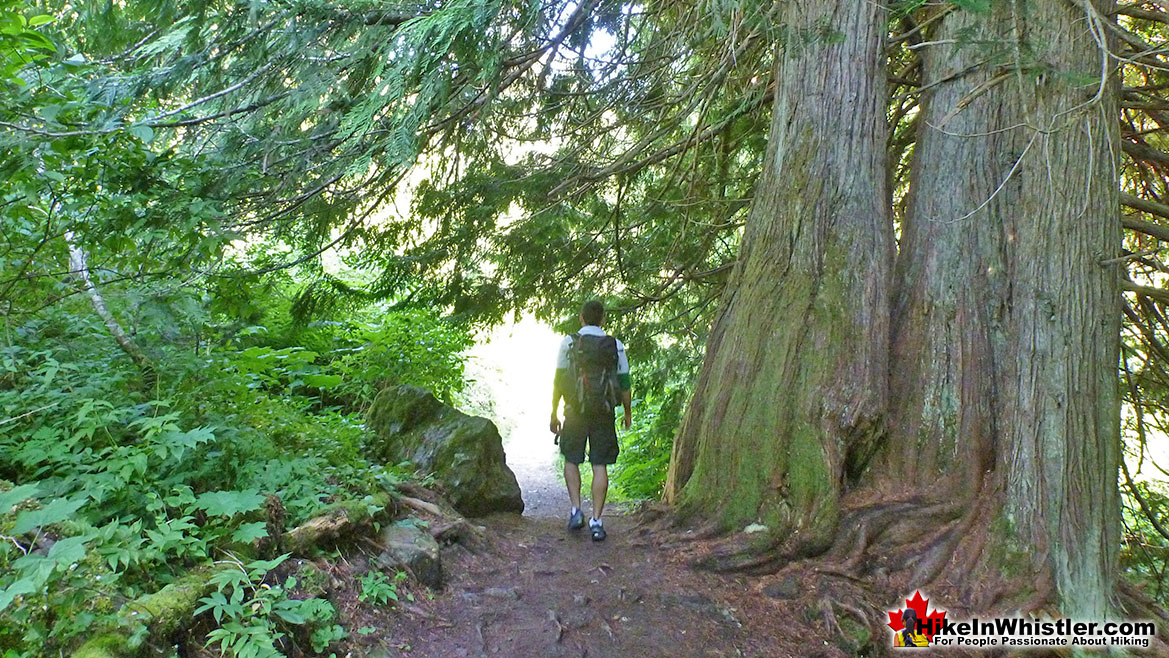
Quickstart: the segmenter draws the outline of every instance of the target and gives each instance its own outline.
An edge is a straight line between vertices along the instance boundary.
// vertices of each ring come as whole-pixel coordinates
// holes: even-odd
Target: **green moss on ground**
[[[73,653],[73,658],[127,658],[135,653],[130,647],[128,641],[124,636],[114,633],[108,633],[89,640]]]

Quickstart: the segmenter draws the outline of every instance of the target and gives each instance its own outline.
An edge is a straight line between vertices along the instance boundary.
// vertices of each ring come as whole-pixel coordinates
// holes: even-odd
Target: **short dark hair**
[[[584,323],[588,325],[600,326],[604,320],[605,312],[603,304],[599,301],[594,299],[586,302],[582,307],[580,314]]]

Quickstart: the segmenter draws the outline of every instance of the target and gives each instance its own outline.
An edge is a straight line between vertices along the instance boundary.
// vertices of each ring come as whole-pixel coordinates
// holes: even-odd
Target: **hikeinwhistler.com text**
[[[1012,617],[981,620],[976,618],[964,621],[932,620],[919,624],[934,633],[931,644],[937,647],[987,648],[1100,647],[1135,647],[1148,648],[1156,631],[1155,623],[1150,621],[1079,621],[1070,619],[1046,620]]]

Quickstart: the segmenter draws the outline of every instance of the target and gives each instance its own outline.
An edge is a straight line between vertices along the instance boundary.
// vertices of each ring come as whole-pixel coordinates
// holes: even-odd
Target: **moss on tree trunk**
[[[695,393],[677,439],[667,485],[667,496],[679,502],[683,512],[702,516],[721,529],[735,529],[757,520],[768,526],[775,543],[792,539],[791,550],[813,553],[832,539],[839,516],[840,483],[848,454],[871,445],[879,433],[886,402],[888,296],[892,238],[883,180],[885,129],[883,60],[884,12],[878,4],[837,1],[786,4],[778,20],[786,34],[775,76],[777,87],[767,162],[745,230],[741,255],[711,337]]]
[[[1021,145],[1017,203],[1007,227],[1011,279],[1008,356],[1000,391],[1004,398],[999,466],[1006,481],[1006,516],[1018,541],[1031,549],[1040,569],[1051,570],[1062,612],[1084,618],[1100,618],[1110,612],[1117,572],[1120,520],[1117,470],[1120,457],[1118,375],[1120,308],[1119,271],[1100,262],[1119,257],[1121,242],[1117,172],[1119,145],[1115,77],[1101,80],[1101,72],[1116,74],[1105,48],[1108,38],[1103,21],[1111,12],[1111,2],[1068,3],[1057,0],[1033,0],[1016,8],[1028,29],[1021,38],[1035,68],[1018,72],[1006,87],[1022,118],[1013,143]]]
[[[1050,609],[1081,618],[1106,617],[1115,591],[1120,510],[1116,473],[1120,456],[1117,375],[1120,307],[1117,266],[1102,263],[1119,255],[1117,81],[1105,47],[1111,3],[1045,0],[993,3],[985,13],[951,8],[923,34],[923,94],[910,195],[893,285],[888,284],[892,229],[885,212],[882,16],[874,4],[823,1],[785,5],[779,22],[784,25],[768,160],[744,234],[742,253],[711,336],[696,391],[676,441],[666,492],[684,514],[724,531],[761,521],[773,531],[769,542],[749,549],[773,554],[769,567],[783,567],[786,558],[827,550],[819,565],[913,589],[952,575],[944,589],[973,606]]]

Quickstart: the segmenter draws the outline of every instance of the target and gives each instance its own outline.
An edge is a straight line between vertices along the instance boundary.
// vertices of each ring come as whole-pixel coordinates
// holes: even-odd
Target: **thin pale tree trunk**
[[[80,282],[96,313],[100,317],[120,349],[128,355],[139,368],[147,379],[154,377],[154,371],[149,359],[141,349],[126,333],[106,305],[102,294],[93,281],[90,274],[85,251],[78,245],[72,231],[66,231],[64,236],[67,244],[70,262],[70,269],[74,277]]]

